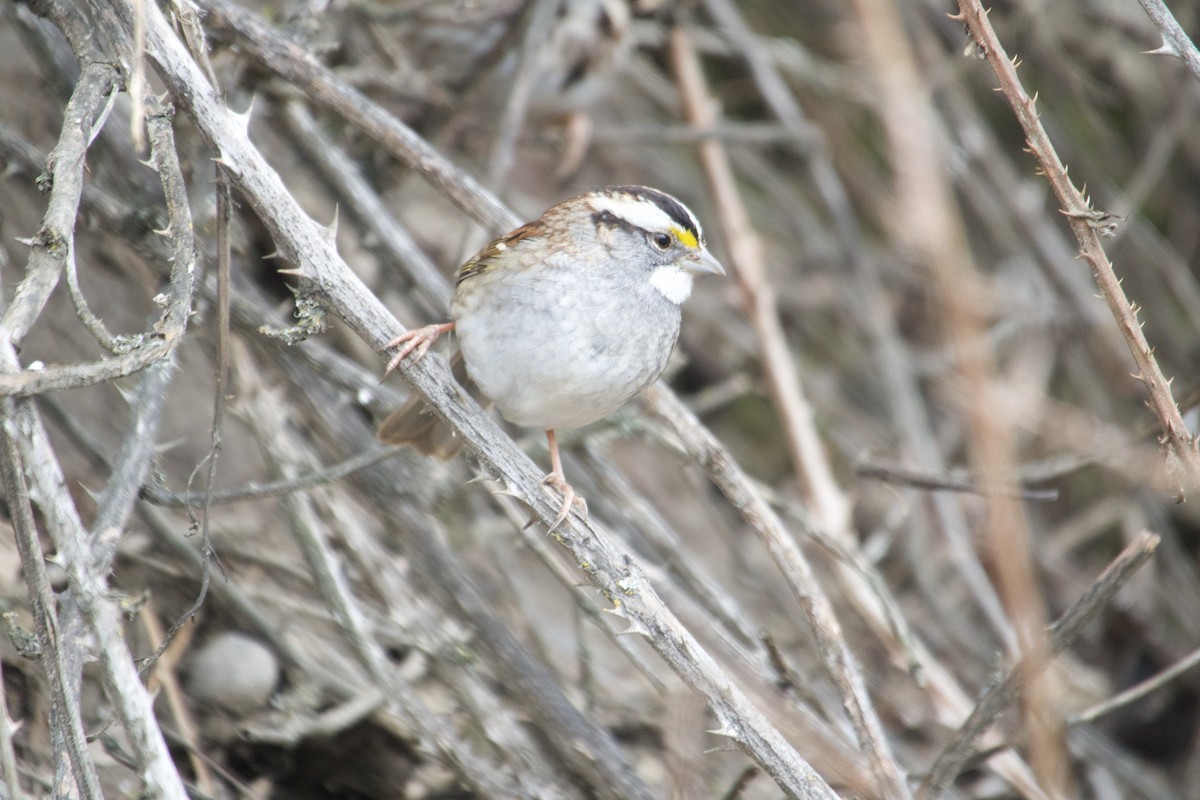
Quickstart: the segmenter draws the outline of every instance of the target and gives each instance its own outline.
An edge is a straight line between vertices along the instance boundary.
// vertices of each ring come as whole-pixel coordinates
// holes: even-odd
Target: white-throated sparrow
[[[691,293],[694,274],[725,274],[721,264],[708,252],[699,222],[683,204],[661,191],[641,186],[615,186],[578,195],[549,208],[542,216],[493,241],[460,267],[456,275],[450,322],[409,330],[388,345],[401,347],[386,368],[392,372],[411,352],[418,360],[442,333],[456,332],[468,376],[509,422],[546,431],[553,469],[544,481],[562,492],[563,503],[555,526],[565,520],[574,502],[586,516],[586,505],[564,478],[554,430],[578,428],[606,416],[654,381],[665,368],[679,334],[682,304]],[[379,428],[380,440],[405,443],[429,430],[410,407],[391,414]]]

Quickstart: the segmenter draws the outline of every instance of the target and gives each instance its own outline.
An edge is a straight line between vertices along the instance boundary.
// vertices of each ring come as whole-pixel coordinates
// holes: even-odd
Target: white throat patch
[[[657,267],[651,274],[649,283],[671,302],[680,306],[690,295],[693,284],[693,275],[678,267],[669,265]]]

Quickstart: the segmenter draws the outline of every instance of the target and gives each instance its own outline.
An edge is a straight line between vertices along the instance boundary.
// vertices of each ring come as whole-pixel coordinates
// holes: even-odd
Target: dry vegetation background
[[[33,797],[378,798],[1197,797],[1200,638],[1200,471],[1193,441],[1200,386],[1200,72],[1163,53],[1157,26],[1135,0],[996,1],[988,18],[1030,96],[1051,144],[1098,213],[1054,193],[999,85],[1000,55],[974,2],[963,2],[973,39],[953,3],[560,0],[172,2],[146,8],[144,34],[125,0],[38,0],[0,5],[0,209],[2,446],[0,796]],[[488,239],[577,190],[618,182],[654,184],[694,208],[732,276],[697,284],[668,386],[565,442],[566,473],[590,502],[591,518],[546,535],[554,502],[537,484],[548,462],[541,433],[499,427],[449,385],[441,357],[405,373],[469,445],[448,463],[375,444],[373,424],[415,390],[399,374],[380,384],[384,343],[404,326],[444,319],[452,269]],[[1140,315],[1148,351],[1104,276],[1105,252]],[[1171,8],[1184,31],[1197,31],[1199,4],[1177,0]],[[578,168],[565,162],[580,119],[591,124]],[[1149,693],[1108,700],[1160,676]]]

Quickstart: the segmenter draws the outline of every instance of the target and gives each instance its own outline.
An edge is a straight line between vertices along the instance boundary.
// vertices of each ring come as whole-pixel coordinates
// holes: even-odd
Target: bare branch
[[[13,522],[35,622],[40,652],[50,682],[53,718],[52,733],[55,739],[55,756],[68,763],[80,796],[84,800],[99,800],[102,796],[84,733],[78,694],[73,688],[60,634],[55,600],[50,585],[33,516],[22,460],[16,440],[19,433],[13,400],[3,400],[3,428],[0,432],[0,469],[10,516]]]
[[[1188,655],[1166,669],[1107,700],[1071,718],[1068,723],[1074,726],[1092,722],[1121,708],[1125,708],[1145,696],[1159,689],[1200,664],[1200,648],[1196,648]]]
[[[450,292],[446,279],[433,262],[417,244],[407,230],[400,226],[389,209],[344,151],[324,134],[305,105],[299,101],[294,100],[283,104],[284,118],[311,160],[318,166],[337,192],[340,203],[348,207],[379,240],[390,256],[404,266],[429,308],[439,314],[445,313],[450,303]]]
[[[246,139],[244,127],[234,120],[205,82],[153,5],[147,8],[147,52],[177,101],[185,106],[204,136],[219,153],[224,168],[269,229],[281,253],[295,265],[300,274],[323,287],[332,309],[358,334],[379,351],[394,337],[397,327],[381,304],[345,266],[322,230],[301,211],[280,180]],[[832,791],[736,688],[691,635],[662,604],[639,570],[590,526],[573,519],[555,535],[587,569],[587,577],[650,642],[687,683],[706,697],[725,734],[744,747],[789,794],[798,797],[832,797]],[[548,526],[558,511],[542,484],[540,472],[452,382],[440,359],[431,356],[403,369],[405,376],[510,491],[527,503]],[[132,24],[131,9],[119,1],[114,7],[125,26]]]
[[[38,418],[28,399],[18,399],[5,409],[5,423],[22,452],[20,457],[36,490],[40,507],[70,580],[73,596],[95,638],[108,688],[118,716],[129,738],[148,789],[169,800],[184,800],[187,796],[156,722],[150,698],[140,680],[121,628],[121,619],[114,602],[105,596],[104,582],[92,561],[87,533],[65,488],[64,478]],[[15,353],[0,351],[6,369],[12,369],[16,362]],[[108,541],[118,533],[109,529],[100,543],[102,549],[112,545]]]
[[[998,79],[1000,88],[1025,132],[1029,148],[1054,192],[1080,247],[1080,253],[1090,266],[1103,298],[1113,315],[1139,370],[1138,377],[1146,385],[1150,403],[1173,455],[1181,467],[1186,486],[1200,486],[1200,450],[1179,411],[1166,378],[1143,332],[1136,310],[1126,295],[1101,242],[1105,215],[1095,210],[1068,177],[1066,168],[1038,117],[1034,100],[1025,91],[1012,60],[1001,44],[979,0],[960,0],[960,7],[971,33]]]
[[[165,194],[173,251],[170,283],[162,318],[156,327],[163,344],[162,361],[156,364],[140,384],[133,403],[134,413],[129,432],[116,459],[111,479],[98,501],[98,509],[92,531],[99,534],[111,528],[124,528],[156,451],[156,438],[161,410],[174,366],[173,354],[185,331],[191,311],[196,262],[191,216],[188,208],[186,192],[174,142],[170,111],[153,100],[146,116],[153,162],[158,170]],[[98,562],[105,570],[113,554],[109,552]]]
[[[64,124],[57,144],[49,157],[41,182],[43,189],[49,191],[50,198],[41,228],[28,242],[32,249],[26,274],[0,322],[0,340],[16,344],[22,340],[43,308],[73,252],[74,231],[82,190],[86,151],[107,114],[119,79],[118,73],[110,63],[90,62],[85,65],[64,114]]]
[[[1040,662],[1027,661],[1007,673],[987,690],[970,716],[947,744],[932,767],[920,790],[921,800],[935,800],[944,792],[971,754],[972,745],[992,724],[1001,713],[1012,705],[1031,680],[1048,666],[1049,659],[1070,647],[1085,626],[1154,553],[1160,540],[1156,535],[1144,531],[1120,553],[1091,585],[1086,593],[1077,599],[1052,628],[1047,656]]]
[[[1150,53],[1175,56],[1184,62],[1195,79],[1200,80],[1200,52],[1184,30],[1163,0],[1138,0],[1142,7],[1158,29],[1163,38],[1162,46]]]
[[[491,233],[498,234],[515,227],[520,221],[489,192],[459,170],[409,128],[358,92],[332,76],[330,72],[306,53],[249,13],[226,0],[199,0],[196,4],[206,12],[205,23],[218,35],[230,37],[266,69],[281,74],[303,91],[312,100],[331,109],[387,147],[400,159],[419,170],[456,205],[486,226]]]

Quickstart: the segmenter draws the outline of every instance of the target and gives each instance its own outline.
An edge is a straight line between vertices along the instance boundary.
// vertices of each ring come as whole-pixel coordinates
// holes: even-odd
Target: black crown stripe
[[[613,187],[612,192],[625,194],[652,202],[682,228],[692,233],[699,240],[703,239],[697,223],[685,207],[669,195],[657,190],[645,186],[626,185]]]

